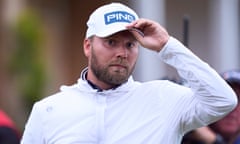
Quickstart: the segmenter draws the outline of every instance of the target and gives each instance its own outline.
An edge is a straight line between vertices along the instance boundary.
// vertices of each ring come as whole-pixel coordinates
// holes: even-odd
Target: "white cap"
[[[134,11],[128,7],[120,3],[111,3],[100,7],[97,9],[91,14],[87,23],[88,28],[86,34],[86,38],[88,38],[94,35],[98,36],[99,37],[106,37],[111,35],[117,32],[124,31],[122,30],[127,30],[126,25],[139,18],[135,11]]]

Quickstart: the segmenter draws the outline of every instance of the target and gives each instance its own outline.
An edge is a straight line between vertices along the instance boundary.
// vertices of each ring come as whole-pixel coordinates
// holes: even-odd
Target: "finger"
[[[136,20],[132,22],[127,25],[126,27],[130,29],[131,28],[135,26],[137,22],[137,20]]]
[[[129,30],[140,44],[142,44],[142,42],[144,37],[144,33],[138,29],[134,28],[132,28]]]
[[[128,24],[126,27],[130,29],[131,28],[136,28],[140,30],[144,25],[145,22],[144,19],[139,19],[137,20],[136,20]]]
[[[138,33],[138,35],[142,35],[140,36],[144,37],[144,33],[140,30],[134,27],[130,29],[130,31],[134,31]]]

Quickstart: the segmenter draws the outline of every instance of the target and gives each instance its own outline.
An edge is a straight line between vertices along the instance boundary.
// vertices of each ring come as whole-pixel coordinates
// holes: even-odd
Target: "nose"
[[[129,54],[128,49],[127,50],[126,46],[122,45],[120,46],[119,46],[117,54],[117,57],[127,58]]]

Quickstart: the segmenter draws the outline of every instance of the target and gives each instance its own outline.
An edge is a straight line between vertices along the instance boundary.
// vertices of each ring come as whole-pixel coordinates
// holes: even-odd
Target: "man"
[[[218,137],[222,137],[222,138],[226,143],[227,144],[240,144],[240,140],[236,138],[240,136],[239,134],[240,130],[240,104],[238,104],[236,108],[226,116],[218,121],[210,125],[210,128],[216,133]],[[240,93],[240,71],[238,70],[229,70],[231,71],[227,71],[222,74],[223,77],[232,88],[235,92],[237,94],[237,98],[239,99]]]
[[[119,3],[112,3],[103,6],[97,9],[91,14],[87,23],[88,27],[83,45],[85,54],[88,59],[88,67],[82,71],[81,77],[75,85],[62,87],[60,92],[44,99],[35,104],[25,128],[21,144],[104,144],[173,144],[180,143],[183,135],[188,131],[201,126],[209,124],[221,118],[231,111],[236,106],[237,102],[235,94],[223,79],[211,68],[186,48],[176,39],[168,35],[167,31],[156,22],[146,19],[139,19],[136,13],[128,7]],[[170,65],[176,68],[182,78],[187,79],[191,87],[191,89],[166,80],[159,80],[143,83],[135,81],[131,75],[135,65],[138,55],[139,44],[144,47],[157,52],[161,60]]]

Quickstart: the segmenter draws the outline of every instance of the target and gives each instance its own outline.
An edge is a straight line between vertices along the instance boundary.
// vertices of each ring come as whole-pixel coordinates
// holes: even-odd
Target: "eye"
[[[136,43],[137,42],[127,42],[126,45],[127,48],[130,49],[134,47],[135,47]]]
[[[113,48],[116,47],[117,43],[117,40],[111,37],[107,37],[109,38],[105,38],[103,42],[104,46],[109,48]]]
[[[107,39],[107,44],[110,46],[115,46],[116,44],[116,40],[112,39]]]

